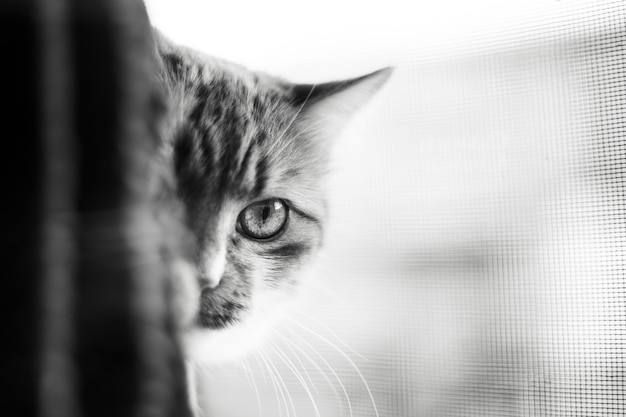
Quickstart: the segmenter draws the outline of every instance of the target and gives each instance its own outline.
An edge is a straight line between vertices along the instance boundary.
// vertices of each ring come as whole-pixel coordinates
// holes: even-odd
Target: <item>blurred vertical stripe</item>
[[[2,71],[5,93],[3,166],[3,276],[6,287],[2,311],[5,322],[5,391],[2,397],[3,412],[23,416],[189,416],[183,363],[169,309],[166,272],[158,252],[164,236],[155,219],[152,153],[156,151],[155,106],[158,94],[150,72],[151,32],[142,1],[18,0],[3,2],[0,8],[3,59]]]

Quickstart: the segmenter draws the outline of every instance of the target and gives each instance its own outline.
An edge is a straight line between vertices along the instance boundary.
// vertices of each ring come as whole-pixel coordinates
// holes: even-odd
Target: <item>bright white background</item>
[[[246,65],[251,68],[309,81],[343,76],[373,68],[394,64],[399,65],[407,61],[426,60],[446,54],[468,53],[468,48],[492,48],[510,41],[511,35],[556,27],[573,22],[580,31],[593,24],[584,18],[585,11],[600,9],[599,5],[615,2],[582,0],[550,0],[404,1],[400,0],[372,1],[321,0],[313,2],[277,1],[146,0],[147,8],[154,25],[161,29],[174,40],[216,56]]]
[[[622,1],[515,0],[441,1],[253,1],[145,0],[154,25],[177,42],[258,70],[299,82],[321,82],[359,75],[390,65],[397,68],[390,82],[352,122],[337,146],[336,168],[329,195],[332,218],[317,278],[301,302],[298,322],[321,335],[317,336],[293,323],[265,351],[268,357],[246,359],[247,372],[238,363],[211,370],[204,383],[206,412],[211,416],[376,416],[368,390],[348,358],[363,373],[381,416],[540,415],[575,415],[574,410],[599,410],[624,385],[614,384],[605,396],[599,395],[607,385],[597,374],[610,375],[623,353],[599,349],[599,344],[612,340],[626,341],[626,331],[605,325],[626,303],[610,293],[619,283],[613,271],[623,263],[623,237],[610,234],[607,217],[596,214],[618,211],[599,183],[577,177],[580,168],[589,165],[589,145],[612,135],[611,112],[605,109],[597,86],[614,77],[611,58],[599,58],[588,52],[588,42],[625,25],[626,10]],[[594,137],[596,124],[606,123],[605,136]],[[623,53],[624,37],[609,44]],[[359,353],[354,354],[333,333]],[[606,297],[622,304],[602,302]]]

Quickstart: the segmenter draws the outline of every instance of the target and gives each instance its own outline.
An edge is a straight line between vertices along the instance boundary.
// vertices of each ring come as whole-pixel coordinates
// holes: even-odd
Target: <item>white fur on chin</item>
[[[278,308],[274,305],[274,311],[262,311],[249,312],[242,321],[222,329],[208,329],[197,327],[183,333],[183,346],[187,359],[193,363],[204,364],[214,364],[227,362],[235,360],[256,349],[263,341],[280,317],[286,308]]]
[[[176,309],[181,323],[181,337],[185,358],[192,363],[205,365],[222,363],[236,360],[259,347],[271,331],[291,307],[297,303],[299,290],[292,288],[289,292],[272,290],[268,291],[256,290],[262,293],[255,293],[246,313],[239,321],[225,328],[219,329],[209,329],[201,327],[195,321],[199,308],[200,291],[195,276],[195,271],[191,264],[181,260],[175,264],[175,274],[177,285]],[[303,275],[311,273],[310,267],[299,272]],[[303,276],[303,281],[308,280]]]

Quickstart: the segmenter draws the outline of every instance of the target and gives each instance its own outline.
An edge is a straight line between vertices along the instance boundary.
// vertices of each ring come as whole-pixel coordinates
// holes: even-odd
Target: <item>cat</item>
[[[189,361],[207,363],[223,362],[236,357],[253,348],[293,296],[321,246],[326,215],[324,179],[327,175],[333,142],[352,114],[386,82],[393,70],[387,68],[350,80],[320,84],[295,84],[261,73],[249,71],[241,67],[175,44],[155,29],[154,33],[158,79],[165,96],[166,107],[160,134],[162,138],[160,156],[163,164],[171,170],[171,196],[180,209],[188,238],[187,249],[174,257],[171,262],[176,312],[182,335],[183,349]]]

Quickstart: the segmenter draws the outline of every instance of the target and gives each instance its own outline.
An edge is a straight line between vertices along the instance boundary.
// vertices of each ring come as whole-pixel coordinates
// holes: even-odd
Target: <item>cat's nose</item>
[[[222,273],[218,273],[212,272],[214,273],[208,272],[210,273],[199,274],[198,278],[198,282],[201,289],[208,288],[214,288],[218,287],[221,281]]]
[[[198,277],[198,282],[201,289],[205,289],[208,288],[212,289],[216,288],[219,284],[219,281],[203,275],[199,276]]]
[[[225,253],[220,252],[209,258],[204,261],[198,276],[198,281],[201,288],[215,288],[219,285],[224,273],[226,258]]]

